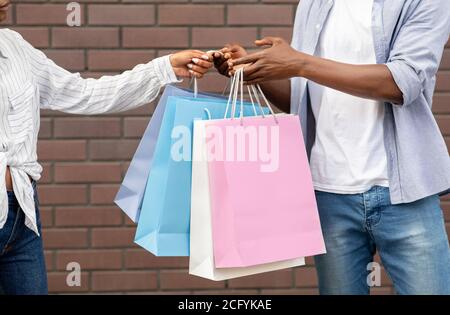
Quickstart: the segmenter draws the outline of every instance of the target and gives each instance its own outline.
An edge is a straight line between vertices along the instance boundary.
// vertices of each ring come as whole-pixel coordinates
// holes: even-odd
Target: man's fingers
[[[235,65],[240,65],[244,64],[253,63],[257,61],[261,58],[261,54],[260,53],[257,53],[249,55],[236,59],[237,60],[230,60],[228,63],[230,67],[237,66]]]
[[[282,43],[283,41],[284,40],[278,37],[265,37],[265,38],[258,40],[255,41],[255,44],[258,46],[271,46]]]

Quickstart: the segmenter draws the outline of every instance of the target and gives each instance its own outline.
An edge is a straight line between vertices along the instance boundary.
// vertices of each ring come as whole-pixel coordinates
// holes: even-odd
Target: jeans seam
[[[20,211],[21,209],[19,205],[17,208],[17,215],[12,228],[11,233],[5,245],[0,254],[0,256],[3,256],[5,254],[6,250],[11,243],[15,235],[19,220],[20,220]]]

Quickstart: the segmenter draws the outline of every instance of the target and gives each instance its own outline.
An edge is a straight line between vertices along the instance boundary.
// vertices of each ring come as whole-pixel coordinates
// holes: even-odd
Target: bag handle
[[[252,95],[253,94],[255,98],[261,112],[262,117],[265,118],[266,116],[262,108],[260,99],[258,94],[260,94],[274,119],[278,125],[278,120],[274,111],[270,103],[265,95],[262,90],[262,89],[258,83],[256,86],[254,85],[247,86],[255,115],[256,115],[256,110]],[[234,96],[232,110],[232,120],[235,115],[236,106],[237,98],[237,93],[236,86],[240,91],[240,112],[239,116],[242,123],[243,119],[243,108],[244,110],[243,101],[244,80],[243,77],[244,67],[237,70],[234,76],[235,84]]]
[[[190,81],[189,86],[189,88],[192,88],[193,85],[194,97],[195,98],[199,97],[198,96],[198,81],[196,77],[194,76],[193,76]]]

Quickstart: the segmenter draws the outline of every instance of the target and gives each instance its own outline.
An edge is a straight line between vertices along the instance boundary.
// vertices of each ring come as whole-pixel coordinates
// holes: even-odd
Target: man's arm
[[[354,65],[341,63],[309,55],[296,51],[286,42],[280,38],[269,38],[271,37],[255,42],[259,46],[265,46],[270,45],[271,47],[263,50],[252,55],[248,55],[236,60],[231,60],[228,65],[232,67],[237,65],[250,64],[244,68],[244,77],[248,84],[254,84],[274,80],[287,79],[293,77],[304,77],[317,83],[355,96],[377,100],[391,102],[397,104],[402,103],[402,93],[395,82],[390,71],[386,65]]]
[[[444,46],[448,42],[450,27],[450,0],[438,0],[434,1],[417,1],[409,7],[399,29],[394,36],[392,46],[386,63],[373,65],[353,65],[340,63],[311,56],[296,51],[280,38],[267,38],[255,43],[260,46],[268,45],[272,47],[243,58],[230,62],[230,66],[251,63],[244,72],[244,78],[251,83],[301,76],[321,84],[356,96],[389,102],[398,105],[407,106],[413,103],[423,92],[425,82],[433,79],[438,69]]]

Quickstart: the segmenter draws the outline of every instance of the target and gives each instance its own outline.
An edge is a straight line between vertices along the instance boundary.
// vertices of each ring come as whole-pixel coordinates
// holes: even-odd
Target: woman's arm
[[[138,65],[133,69],[114,76],[104,76],[98,79],[83,79],[79,73],[71,73],[57,65],[40,51],[34,48],[16,33],[23,49],[24,54],[31,66],[31,71],[39,87],[41,108],[61,111],[74,114],[90,115],[126,111],[147,104],[157,97],[161,88],[165,85],[179,81],[177,77],[187,77],[192,76],[201,77],[212,65],[207,54],[200,51],[185,51],[155,59],[147,64]]]

